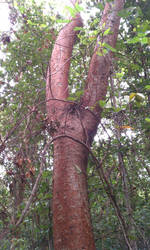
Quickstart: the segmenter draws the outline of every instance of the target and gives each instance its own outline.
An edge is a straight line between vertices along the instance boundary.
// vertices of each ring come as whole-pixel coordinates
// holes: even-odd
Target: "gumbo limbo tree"
[[[86,1],[85,13],[91,11],[88,21],[83,25],[79,12],[81,8],[75,0],[72,7],[67,7],[73,15],[64,26],[64,18],[55,14],[57,10],[50,6],[49,13],[45,14],[45,5],[37,5],[37,1],[28,1],[15,0],[15,7],[9,0],[11,27],[10,31],[0,33],[1,49],[4,57],[0,59],[0,166],[6,171],[0,177],[0,249],[7,249],[69,249],[149,249],[150,243],[149,223],[150,219],[150,180],[150,157],[149,153],[150,147],[150,97],[149,72],[150,65],[149,34],[150,27],[148,1],[125,1],[124,10],[122,1]],[[47,80],[47,96],[45,99],[46,85]],[[119,15],[122,19],[119,28]],[[97,133],[96,140],[92,138]],[[93,7],[97,12],[93,13]]]
[[[99,104],[99,100],[104,100],[107,92],[108,81],[112,68],[112,51],[115,46],[117,38],[120,20],[118,12],[122,10],[124,4],[124,0],[106,1],[106,3],[100,23],[100,27],[102,35],[98,37],[96,45],[91,59],[86,83],[83,94],[78,102],[69,101],[69,91],[68,84],[69,70],[73,47],[76,41],[80,28],[83,24],[80,14],[78,13],[71,19],[69,23],[64,26],[59,33],[54,46],[47,73],[46,92],[47,113],[54,144],[54,159],[53,182],[53,223],[54,249],[81,249],[90,250],[95,249],[94,239],[92,230],[88,200],[87,184],[86,171],[91,144],[96,133],[100,120],[102,110]],[[105,52],[105,45],[112,49]],[[75,8],[76,4],[74,0]]]

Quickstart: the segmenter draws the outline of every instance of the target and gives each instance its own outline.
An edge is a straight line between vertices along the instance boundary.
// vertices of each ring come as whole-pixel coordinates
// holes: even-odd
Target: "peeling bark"
[[[99,123],[101,111],[98,101],[104,99],[106,95],[108,78],[110,73],[112,56],[110,52],[103,56],[98,56],[97,52],[99,48],[99,43],[97,42],[90,64],[86,87],[80,104],[67,102],[68,92],[68,79],[71,56],[73,47],[77,34],[74,28],[82,25],[81,17],[78,13],[75,18],[61,30],[55,43],[47,75],[46,97],[47,99],[47,110],[51,134],[53,138],[62,135],[68,135],[70,138],[65,137],[54,140],[54,163],[53,186],[53,218],[54,240],[54,246],[55,250],[68,250],[70,249],[79,250],[83,249],[88,250],[95,250],[95,246],[91,223],[88,199],[86,171],[88,159],[88,153],[87,149],[72,139],[74,138],[84,143],[89,147],[91,144]],[[103,42],[107,42],[113,47],[115,47],[119,25],[120,18],[116,13],[123,8],[123,0],[117,0],[113,3],[106,3],[103,16],[100,25],[105,24],[104,30],[110,28],[113,33],[103,38]],[[90,110],[92,107],[92,113]]]

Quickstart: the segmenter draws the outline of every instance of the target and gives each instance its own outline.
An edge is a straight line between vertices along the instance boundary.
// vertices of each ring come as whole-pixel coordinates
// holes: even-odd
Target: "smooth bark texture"
[[[55,249],[95,249],[94,241],[93,236],[91,225],[89,207],[88,203],[87,188],[86,172],[87,158],[88,153],[82,145],[76,143],[69,139],[64,138],[56,141],[54,150],[55,154],[54,165],[55,166],[54,173],[54,182],[53,205],[53,209],[54,235]]]
[[[53,219],[54,241],[54,246],[55,250],[94,250],[95,246],[91,223],[88,199],[86,171],[88,159],[88,152],[86,148],[77,142],[73,140],[74,138],[90,146],[97,129],[100,119],[101,109],[97,101],[104,99],[106,95],[108,79],[110,73],[112,53],[110,52],[103,56],[98,56],[99,44],[96,45],[90,65],[85,91],[80,103],[69,102],[65,99],[69,96],[68,89],[68,79],[71,55],[77,32],[73,29],[82,25],[82,21],[79,13],[75,18],[60,31],[54,47],[47,75],[47,110],[49,121],[49,130],[53,138],[60,135],[69,135],[70,137],[54,139],[54,164],[53,187]],[[104,13],[100,25],[105,30],[110,28],[113,33],[103,38],[103,42],[108,42],[113,48],[116,42],[120,19],[117,12],[123,8],[123,0],[117,0],[113,3],[106,3]],[[89,110],[92,106],[92,111]],[[103,25],[105,21],[105,26]]]

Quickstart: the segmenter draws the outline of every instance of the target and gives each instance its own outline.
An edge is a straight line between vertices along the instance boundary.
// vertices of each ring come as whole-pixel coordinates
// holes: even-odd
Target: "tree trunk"
[[[53,198],[53,219],[54,235],[55,249],[59,249],[63,250],[70,249],[81,249],[90,250],[95,249],[93,233],[92,232],[90,216],[88,200],[86,170],[88,157],[88,153],[86,149],[81,145],[67,138],[61,138],[54,142],[54,168],[53,191],[54,189]]]
[[[98,55],[100,38],[99,37],[91,60],[87,82],[84,94],[79,104],[66,100],[69,95],[68,88],[68,79],[71,56],[73,47],[77,33],[74,28],[82,25],[81,17],[78,13],[60,32],[54,46],[49,67],[47,73],[47,85],[46,89],[47,105],[47,110],[49,121],[49,130],[54,141],[54,163],[53,186],[53,217],[54,247],[55,250],[95,250],[95,246],[91,223],[88,200],[86,171],[88,159],[88,149],[92,142],[100,120],[101,109],[98,102],[106,97],[108,79],[111,69],[111,65],[112,53],[110,52],[101,56]],[[115,47],[118,31],[120,18],[117,14],[123,7],[123,0],[117,0],[112,3],[106,3],[102,19],[100,25],[105,32],[109,27],[112,32],[102,38],[102,42],[109,43],[110,46]]]

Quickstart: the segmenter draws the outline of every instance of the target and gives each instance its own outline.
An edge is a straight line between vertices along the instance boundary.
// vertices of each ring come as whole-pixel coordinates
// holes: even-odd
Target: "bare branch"
[[[50,73],[48,69],[47,76],[47,99],[51,98],[52,96],[55,98],[66,99],[68,96],[68,79],[70,63],[70,59],[72,54],[72,51],[78,31],[75,31],[75,27],[79,27],[82,26],[82,22],[81,18],[79,14],[77,14],[75,18],[74,17],[70,23],[69,23],[60,31],[55,43],[50,62]],[[51,74],[51,78],[50,80],[50,76]],[[51,89],[50,87],[51,84]]]

